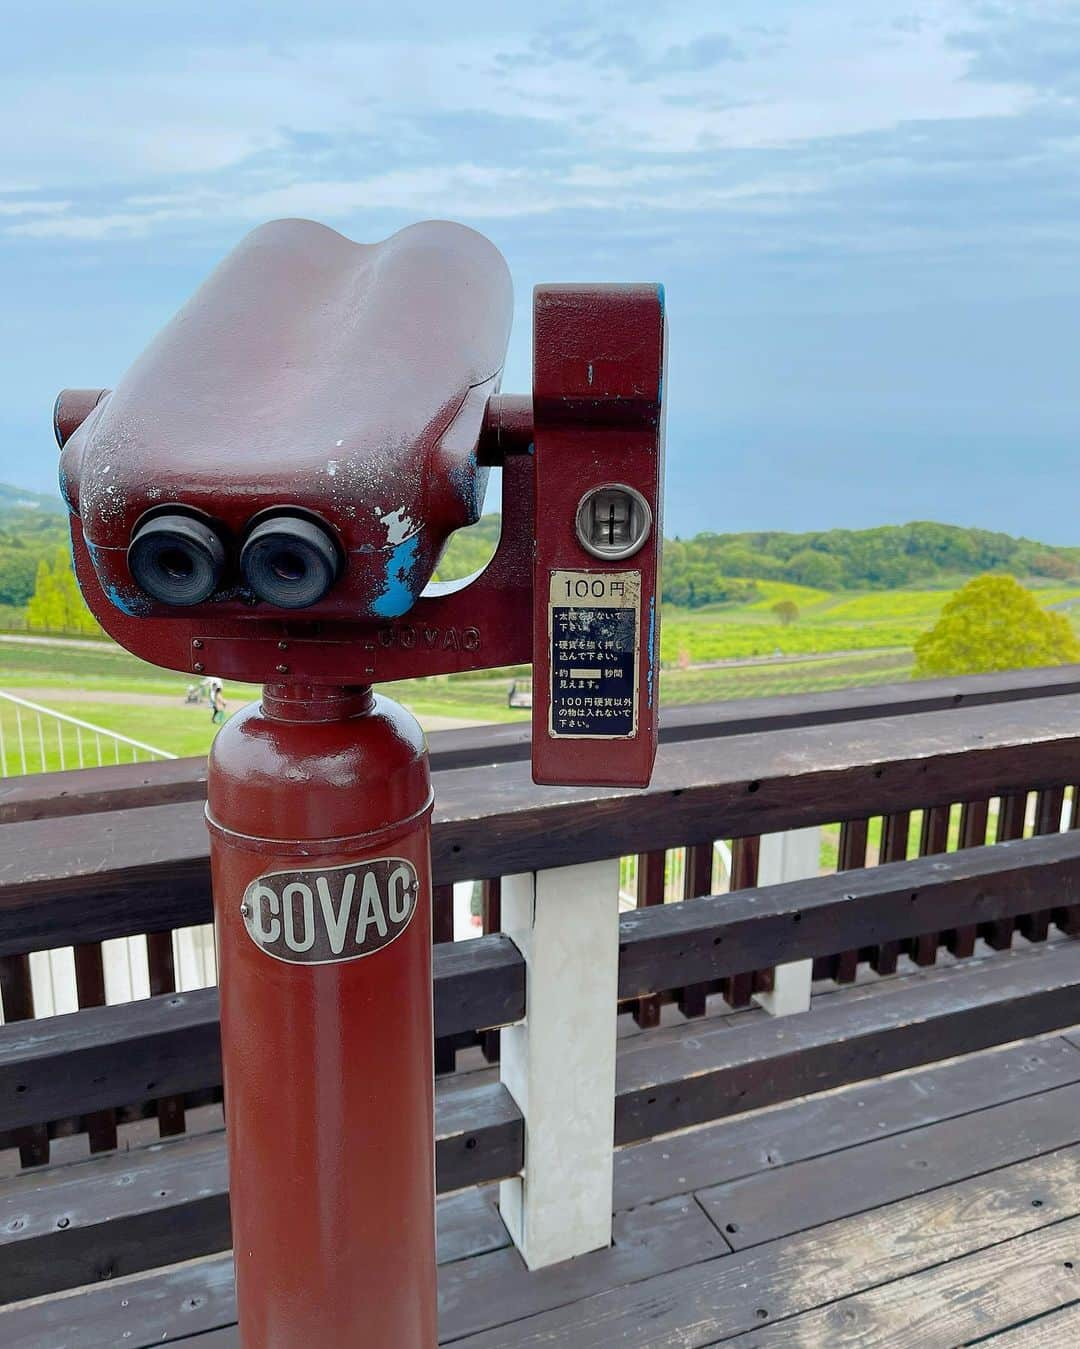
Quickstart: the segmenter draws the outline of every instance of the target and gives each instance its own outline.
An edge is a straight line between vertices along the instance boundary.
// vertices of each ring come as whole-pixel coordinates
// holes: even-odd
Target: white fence
[[[0,691],[0,777],[149,760],[169,760],[178,756],[122,734],[64,714],[4,691]]]
[[[141,761],[175,759],[176,755],[138,740],[54,710],[5,691],[0,691],[0,777]],[[41,1017],[78,1010],[73,949],[69,947],[31,954],[30,961],[35,1016]],[[145,936],[112,940],[102,943],[106,1001],[112,1005],[150,995],[148,959]],[[212,925],[179,930],[172,935],[177,988],[183,991],[216,983],[216,956]]]

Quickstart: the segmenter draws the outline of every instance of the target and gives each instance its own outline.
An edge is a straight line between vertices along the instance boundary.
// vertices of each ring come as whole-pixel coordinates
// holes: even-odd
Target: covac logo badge
[[[419,884],[414,866],[403,858],[382,858],[329,868],[274,873],[257,878],[246,888],[240,910],[249,936],[262,951],[278,960],[296,964],[320,964],[355,960],[372,954],[391,944],[408,926],[417,908]]]

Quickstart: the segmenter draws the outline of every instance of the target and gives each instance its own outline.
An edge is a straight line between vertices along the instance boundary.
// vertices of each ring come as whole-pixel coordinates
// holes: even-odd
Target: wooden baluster
[[[176,991],[175,967],[172,931],[150,933],[146,936],[150,992],[153,997]],[[157,1103],[159,1134],[164,1137],[185,1133],[185,1109],[183,1096],[172,1096],[159,1099]]]
[[[1061,931],[1071,936],[1080,936],[1080,904],[1058,908],[1054,913],[1054,921]],[[1069,829],[1074,830],[1080,828],[1080,786],[1073,786],[1070,806]]]
[[[757,835],[733,840],[730,889],[734,891],[754,887],[757,883],[758,864],[760,851],[760,840]],[[741,1008],[750,1005],[755,985],[755,975],[753,971],[726,977],[721,983],[721,992],[731,1008]]]
[[[712,894],[713,847],[712,843],[689,845],[686,850],[683,893],[684,901]],[[698,1017],[705,1013],[709,987],[707,983],[701,983],[676,990],[676,1002],[685,1017]]]
[[[960,849],[985,846],[986,842],[989,813],[989,800],[983,800],[963,803],[961,810],[958,844]],[[970,957],[974,952],[978,931],[977,924],[969,924],[953,930],[945,934],[947,948],[954,956],[962,958]]]
[[[0,999],[2,1003],[5,1021],[9,1023],[33,1018],[34,1014],[29,955],[9,955],[0,957]],[[19,1147],[21,1164],[26,1168],[45,1164],[49,1161],[49,1141],[47,1125],[41,1124],[19,1129],[7,1137]]]
[[[664,850],[639,854],[637,861],[637,906],[641,908],[662,905],[665,899],[665,882],[667,855]],[[644,1030],[659,1025],[661,1004],[659,994],[650,994],[637,999],[632,1009],[635,1023]]]
[[[907,810],[883,817],[881,841],[879,852],[879,863],[887,863],[907,860],[911,818]],[[902,943],[898,939],[880,944],[871,955],[871,967],[880,975],[893,974],[896,970]]]
[[[481,882],[481,910],[482,930],[485,935],[499,932],[501,928],[501,878],[491,878]],[[499,1062],[501,1037],[498,1029],[483,1031],[480,1038],[481,1052],[488,1063]]]
[[[951,806],[932,806],[924,811],[918,856],[923,857],[947,852],[948,846]],[[917,965],[930,966],[936,963],[938,948],[942,937],[938,931],[916,937],[910,944],[910,954]]]
[[[454,941],[454,906],[453,885],[433,885],[432,938],[434,945]],[[456,1047],[451,1041],[435,1042],[435,1073],[452,1073],[456,1067]]]
[[[859,869],[866,867],[869,819],[845,820],[841,826],[837,868],[838,872]],[[832,957],[830,975],[837,983],[852,983],[856,978],[860,954],[857,949],[843,952]]]
[[[996,836],[997,843],[1023,838],[1025,828],[1028,793],[1022,792],[1002,796],[999,800],[999,809]],[[982,934],[987,943],[995,950],[1008,950],[1011,946],[1015,919],[1010,917],[994,921],[985,925]]]
[[[1064,787],[1041,789],[1036,796],[1034,827],[1034,835],[1043,835],[1061,832],[1061,823],[1064,800]],[[1047,939],[1053,910],[1046,909],[1019,916],[1016,921],[1017,928],[1028,941],[1039,942]]]
[[[101,943],[88,943],[74,946],[74,955],[77,1003],[80,1008],[102,1006],[106,1003],[104,972]],[[113,1150],[117,1147],[116,1114],[114,1109],[106,1109],[84,1116],[82,1125],[88,1136],[90,1152]]]

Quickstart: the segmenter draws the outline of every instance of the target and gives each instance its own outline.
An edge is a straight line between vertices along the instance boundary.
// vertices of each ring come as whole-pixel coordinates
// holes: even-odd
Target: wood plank
[[[107,1270],[115,1277],[228,1248],[227,1166],[223,1133],[218,1131],[11,1179],[0,1187],[0,1286],[5,1300],[40,1295],[59,1288],[94,1282]],[[891,1136],[920,1137],[908,1131],[944,1118],[970,1117],[990,1104],[1023,1097],[1040,1097],[1080,1081],[1080,1052],[1060,1039],[980,1054],[913,1074],[874,1082],[673,1137],[636,1145],[615,1154],[615,1208],[621,1211],[778,1166],[792,1172],[791,1162]],[[504,1247],[509,1242],[490,1189],[467,1190],[439,1200],[439,1259],[445,1263]]]
[[[1021,790],[1001,795],[999,802],[996,836],[997,843],[1022,839],[1025,835],[1028,792]],[[1006,950],[1011,947],[1016,918],[1010,917],[983,924],[980,930],[985,941],[995,950]]]
[[[611,1349],[697,1349],[800,1313],[1072,1218],[1080,1204],[1080,1148],[1070,1148],[804,1233],[662,1275],[458,1341],[458,1349]]]
[[[1065,1308],[1012,1327],[983,1341],[984,1349],[1061,1349],[1065,1346],[1080,1344],[1080,1299]],[[1080,1261],[1073,1260],[1074,1269],[1080,1269]]]
[[[958,847],[963,850],[986,846],[989,815],[989,800],[967,801],[962,804],[959,825]],[[977,923],[966,923],[945,933],[946,946],[952,954],[959,958],[968,958],[974,953],[978,932]]]
[[[947,1349],[976,1340],[980,1345],[1035,1343],[1040,1341],[982,1338],[1019,1317],[1040,1315],[1066,1307],[1065,1316],[1072,1315],[1080,1288],[1080,1219],[1072,1219],[948,1262],[940,1268],[908,1276],[780,1323],[769,1329],[719,1341],[737,1349],[789,1349],[793,1345],[826,1349]],[[1059,1349],[1078,1343],[1075,1338],[1046,1339],[1045,1333],[1040,1343]]]
[[[665,888],[667,855],[665,851],[640,854],[637,859],[637,881],[636,904],[638,909],[662,906],[665,901]],[[661,1012],[660,998],[654,994],[634,1000],[633,1014],[636,1024],[642,1029],[651,1029],[659,1025]]]
[[[529,1271],[515,1249],[508,1249],[453,1265],[440,1272],[439,1343],[450,1343],[468,1335],[555,1308],[567,1306],[589,1296],[692,1263],[726,1254],[728,1247],[691,1198],[683,1196],[617,1214],[611,1246],[537,1271]]]
[[[873,1208],[1080,1142],[1080,1085],[1073,1085],[911,1131],[697,1192],[698,1201],[734,1249],[741,1249]]]
[[[642,790],[535,787],[524,764],[449,771],[438,776],[432,855],[437,884],[599,860],[605,857],[793,828],[866,813],[886,813],[941,804],[962,796],[992,795],[1070,783],[1080,749],[1080,696],[1071,696],[828,727],[816,726],[775,736],[733,735],[719,757],[708,740],[661,746],[652,785]],[[79,816],[6,824],[0,855],[0,954],[208,922],[210,912],[206,831],[200,804],[193,802]]]
[[[228,1250],[231,1245],[226,1146],[222,1131],[175,1140],[14,1178],[0,1187],[0,1302],[21,1300]],[[496,1208],[493,1189],[473,1188],[438,1199],[438,1261],[449,1263],[503,1248],[511,1243]]]
[[[66,1296],[37,1299],[0,1308],[0,1343],[7,1349],[147,1349],[168,1341],[219,1329],[235,1321],[234,1273],[232,1255],[220,1255],[174,1265],[164,1270],[112,1280]],[[232,1343],[239,1349],[238,1337]]]
[[[847,722],[1061,696],[1080,692],[1078,667],[1056,667],[1043,670],[972,676],[811,693],[665,707],[661,709],[660,738],[663,743],[795,729],[812,725],[835,725]],[[0,780],[0,824],[149,805],[206,800],[206,757],[201,756],[176,760],[30,775]],[[433,770],[443,771],[530,759],[531,729],[527,721],[435,732],[428,737]]]
[[[106,1004],[103,957],[101,943],[92,943],[74,947],[74,957],[77,1000],[80,1009],[93,1006],[102,1006]],[[104,1110],[85,1117],[81,1124],[87,1134],[91,1152],[107,1151],[115,1148],[117,1144],[116,1117],[113,1110]]]
[[[756,886],[760,856],[760,836],[755,835],[733,839],[731,849],[731,863],[730,892],[742,891]],[[751,1006],[756,970],[739,970],[722,979],[720,989],[725,1000],[731,1009],[741,1009]],[[767,983],[770,970],[760,972]],[[711,873],[712,845],[709,849]]]
[[[951,810],[949,805],[939,805],[925,810],[923,814],[919,851],[920,858],[947,852]],[[936,961],[941,934],[937,930],[920,934],[909,946],[910,956],[919,967],[933,965]]]
[[[879,863],[886,863],[907,861],[911,819],[911,811],[902,811],[886,815],[882,819]],[[879,944],[871,949],[870,963],[875,972],[882,975],[895,973],[902,944],[897,940],[891,940]]]
[[[712,895],[713,844],[709,842],[688,847],[685,852],[682,899],[684,903]],[[678,1008],[685,1017],[692,1018],[703,1016],[706,1010],[708,988],[705,983],[685,984],[676,990],[675,997]]]
[[[860,818],[842,821],[838,849],[837,873],[865,869],[870,819]],[[814,961],[813,978],[830,978],[841,984],[852,983],[856,978],[860,954],[860,950],[856,947],[837,953],[820,956]]]
[[[437,945],[446,945],[454,942],[454,897],[452,885],[432,885],[432,940]],[[456,1046],[454,1042],[445,1040],[437,1034],[434,1049],[434,1067],[436,1074],[452,1073],[456,1066]]]
[[[760,1018],[732,1033],[732,1027],[707,1021],[624,1040],[617,1066],[616,1141],[623,1144],[810,1093],[1074,1025],[1080,998],[1080,945],[1063,941],[928,973],[912,987],[885,982],[843,999],[838,994],[806,1016],[778,1019]]]
[[[437,1083],[435,1099],[436,1183],[440,1193],[514,1176],[522,1170],[524,1155],[524,1125],[521,1114],[506,1088],[496,1081],[478,1081],[484,1074],[466,1074],[462,1081],[451,1077]]]
[[[779,1022],[745,1013],[736,1035],[727,1021],[714,1019],[622,1040],[618,1065],[617,1140],[625,1143],[810,1093],[1074,1024],[1080,978],[1080,946],[1064,941],[946,969],[912,983],[892,982],[821,1000],[811,1016]],[[220,1083],[220,1055],[211,989],[0,1028],[0,1128],[8,1128]],[[479,1106],[444,1149],[446,1173],[482,1180],[514,1173],[520,1163],[520,1118],[487,1119]],[[446,1091],[459,1089],[447,1078]]]
[[[680,1267],[686,1261],[721,1256],[729,1248],[691,1199],[679,1198],[618,1215],[612,1247],[531,1274],[512,1248],[442,1265],[440,1269],[440,1343],[451,1342],[472,1329],[498,1323],[500,1319],[558,1307],[582,1297]],[[47,1345],[56,1349],[97,1349],[122,1343],[139,1349],[222,1328],[221,1344],[239,1344],[228,1327],[235,1318],[231,1259],[227,1256],[175,1266],[168,1271],[125,1279],[64,1297],[0,1309],[0,1341],[9,1349]]]
[[[0,1130],[221,1085],[218,991],[213,987],[81,1011],[77,1015],[45,1018],[0,1027]],[[516,1020],[524,1014],[524,963],[512,942],[500,933],[468,942],[443,944],[433,949],[436,1035],[446,1035]]]
[[[0,1006],[3,1010],[6,1025],[32,1022],[34,1018],[33,996],[29,956],[24,954],[0,955]],[[4,1143],[18,1145],[21,1164],[26,1167],[43,1165],[49,1162],[50,1146],[48,1131],[38,1121],[29,1121]],[[0,1125],[0,1136],[5,1131]]]
[[[914,1130],[941,1120],[959,1119],[991,1106],[1080,1082],[1080,1055],[1063,1039],[1057,1037],[978,1053],[925,1069],[874,1080],[618,1149],[615,1155],[615,1208],[619,1209],[719,1184]]]
[[[939,922],[943,928],[985,922],[1054,905],[1066,906],[1080,901],[1080,830],[879,866],[697,900],[693,903],[635,910],[621,916],[619,997],[626,999],[674,985],[680,978],[698,981],[847,948],[857,950],[891,939],[914,937]]]

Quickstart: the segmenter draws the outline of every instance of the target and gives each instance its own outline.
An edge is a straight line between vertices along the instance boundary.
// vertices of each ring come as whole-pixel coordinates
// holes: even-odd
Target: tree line
[[[663,600],[689,609],[711,604],[751,602],[760,597],[757,580],[783,580],[828,591],[882,589],[927,585],[976,574],[995,573],[1069,580],[1080,576],[1080,548],[1060,548],[992,531],[926,522],[858,530],[835,530],[803,533],[753,532],[724,534],[707,532],[685,539],[677,537],[664,540]],[[438,572],[440,579],[458,579],[485,565],[499,537],[500,517],[486,514],[478,524],[453,536]]]

